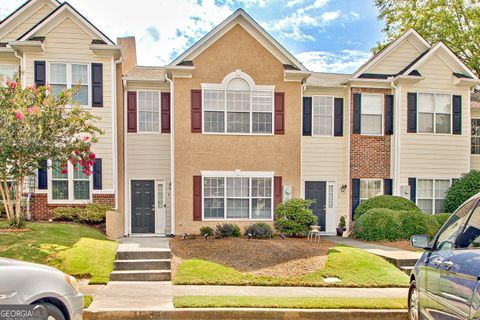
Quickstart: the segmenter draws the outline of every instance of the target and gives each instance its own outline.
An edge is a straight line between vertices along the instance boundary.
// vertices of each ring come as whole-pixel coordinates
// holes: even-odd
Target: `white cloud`
[[[350,16],[351,16],[353,20],[359,20],[360,18],[360,14],[358,12],[354,11],[350,11]]]
[[[342,50],[338,52],[316,51],[303,52],[295,55],[309,70],[320,72],[328,72],[349,73],[353,72],[370,58],[371,54],[370,52],[359,51],[355,50]]]
[[[306,11],[314,9],[318,9],[323,7],[327,4],[329,0],[316,0],[310,5],[306,7],[305,8]]]
[[[321,15],[322,20],[326,23],[336,20],[340,15],[341,11],[339,10],[335,10],[337,11],[332,11],[326,12]]]
[[[303,0],[291,0],[287,2],[286,6],[289,7],[295,6],[303,3],[305,1]]]

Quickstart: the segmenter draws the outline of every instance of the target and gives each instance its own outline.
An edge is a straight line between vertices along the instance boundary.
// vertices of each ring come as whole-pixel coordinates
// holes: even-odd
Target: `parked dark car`
[[[480,200],[480,193],[468,200],[457,209],[442,227],[432,241],[426,236],[413,236],[411,242],[414,247],[426,250],[412,270],[408,302],[409,310],[409,318],[413,320],[424,319],[444,320],[449,319],[480,319]]]

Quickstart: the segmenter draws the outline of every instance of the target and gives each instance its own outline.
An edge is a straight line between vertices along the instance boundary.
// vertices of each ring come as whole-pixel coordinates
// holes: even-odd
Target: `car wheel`
[[[414,279],[410,284],[409,290],[408,301],[408,311],[409,319],[412,320],[418,320],[420,319],[419,314],[420,316],[419,305],[419,297],[418,290],[416,286],[416,282]]]
[[[44,307],[46,311],[48,316],[48,320],[66,320],[64,315],[60,309],[56,306],[50,303],[47,303],[44,302],[40,303],[34,303],[34,305],[40,305]]]

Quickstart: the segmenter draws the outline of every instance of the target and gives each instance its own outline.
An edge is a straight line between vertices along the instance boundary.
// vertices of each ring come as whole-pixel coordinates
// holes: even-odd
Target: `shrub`
[[[241,233],[240,227],[238,225],[229,223],[225,223],[223,224],[217,224],[216,228],[216,232],[218,236],[223,237],[239,237]]]
[[[206,234],[209,236],[213,236],[214,234],[214,229],[208,226],[204,226],[200,228],[200,235],[204,236]]]
[[[310,226],[316,224],[318,219],[309,208],[314,202],[313,200],[296,199],[292,199],[278,205],[275,211],[275,228],[280,232],[295,236],[307,234],[310,228]]]
[[[97,224],[105,222],[106,216],[106,212],[112,210],[110,206],[102,204],[88,204],[85,209],[80,210],[77,220],[79,223],[88,224]]]
[[[273,231],[271,226],[265,223],[256,223],[246,227],[244,233],[245,236],[248,236],[248,234],[251,234],[253,238],[258,239],[265,239],[272,238],[273,236]]]
[[[52,212],[52,219],[58,221],[78,221],[78,216],[81,210],[83,209],[76,207],[57,207],[59,208],[55,208]]]
[[[354,225],[354,233],[356,238],[358,238],[369,241],[381,241],[386,240],[393,241],[401,239],[403,236],[402,227],[399,220],[399,212],[385,208],[374,208],[369,210],[358,218]]]
[[[416,211],[421,212],[421,210],[411,201],[402,197],[386,195],[381,195],[369,199],[358,206],[355,211],[355,221],[357,220],[365,213],[369,210],[375,208],[384,208],[393,210],[398,211]]]
[[[403,232],[403,239],[410,239],[414,235],[419,235],[417,234],[425,235],[429,235],[431,238],[435,235],[439,228],[438,222],[433,216],[425,214],[420,212],[414,211],[404,211],[398,212],[398,216]]]
[[[444,208],[445,212],[450,213],[454,212],[459,206],[471,197],[479,192],[480,192],[480,171],[476,170],[473,170],[469,172],[464,174],[463,173],[460,179],[456,180],[448,190],[445,199],[444,204]]]
[[[451,215],[451,213],[440,213],[432,216],[437,222],[440,229],[441,226],[442,227]]]

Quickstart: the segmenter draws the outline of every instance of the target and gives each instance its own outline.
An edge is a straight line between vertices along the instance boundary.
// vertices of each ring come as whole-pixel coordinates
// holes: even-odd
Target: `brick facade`
[[[381,179],[390,178],[391,143],[391,135],[375,136],[370,136],[351,133],[350,144],[350,175],[352,179],[357,178],[374,178]],[[391,94],[391,90],[387,89],[365,88],[351,88],[351,102],[352,104],[350,110],[351,128],[353,128],[353,93],[366,93]]]
[[[48,204],[48,195],[45,193],[36,193],[32,195],[30,203],[30,212],[32,220],[47,220],[51,218],[51,210],[60,207],[85,207],[85,205],[81,205],[77,204],[73,205],[65,204]],[[93,194],[93,202],[95,203],[108,205],[115,208],[115,194]]]

